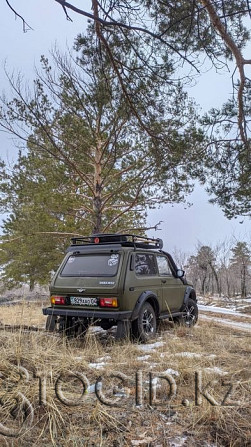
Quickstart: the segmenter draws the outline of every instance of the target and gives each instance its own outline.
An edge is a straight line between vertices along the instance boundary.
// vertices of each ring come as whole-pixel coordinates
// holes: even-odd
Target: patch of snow
[[[230,309],[213,306],[199,305],[199,310],[205,311],[208,312],[212,312],[224,314],[229,314],[231,315],[244,317],[251,318],[251,315],[249,314],[240,313],[240,312]]]
[[[89,366],[91,368],[96,369],[100,369],[104,368],[107,364],[106,362],[102,362],[98,363],[89,363],[88,367]]]
[[[169,356],[173,355],[169,353],[171,352],[163,352],[160,354],[160,358],[164,358],[165,356]]]
[[[163,342],[154,342],[156,343],[142,345],[138,345],[138,349],[140,349],[140,350],[148,352],[157,348],[164,346],[166,344]]]
[[[179,376],[179,372],[175,370],[171,369],[173,368],[168,368],[168,369],[161,373],[162,374],[168,374],[176,376]]]
[[[111,358],[111,356],[107,355],[98,359],[97,360],[98,363],[112,359]]]
[[[215,373],[219,375],[225,375],[229,374],[221,369],[222,368],[216,367],[208,367],[203,369],[205,370],[203,371]]]
[[[100,332],[105,333],[106,331],[100,327],[96,326],[93,326],[89,328],[90,331],[96,333]]]
[[[117,397],[121,397],[128,398],[130,394],[130,390],[128,389],[124,390],[126,389],[120,389],[122,390],[118,390],[113,393],[114,396]]]
[[[185,445],[187,438],[186,436],[180,437],[177,436],[177,437],[169,439],[168,438],[168,443],[169,447],[181,447]]]
[[[146,356],[141,356],[137,357],[137,360],[142,361],[147,360],[152,357],[150,356],[152,355],[144,355]]]
[[[223,319],[221,318],[211,317],[204,315],[200,315],[200,318],[206,320],[212,321],[217,323],[220,324],[235,328],[245,331],[251,332],[251,324],[249,323],[245,323],[228,320]]]
[[[152,380],[152,384],[155,385],[156,385],[160,382],[159,381],[158,377],[154,377]]]
[[[181,357],[196,358],[200,358],[203,354],[188,352],[180,352],[173,355],[176,356]]]
[[[90,384],[92,385],[89,385],[88,389],[88,393],[95,393],[95,384]],[[99,382],[97,384],[97,389],[100,390],[102,389],[102,384],[103,383]]]
[[[114,389],[113,395],[116,397],[128,397],[130,393],[131,392],[127,389],[121,388],[123,389],[118,389],[115,391]],[[91,394],[94,394],[95,392],[96,384],[92,384],[90,385],[89,386],[87,392]],[[102,382],[97,382],[97,390],[102,390]]]

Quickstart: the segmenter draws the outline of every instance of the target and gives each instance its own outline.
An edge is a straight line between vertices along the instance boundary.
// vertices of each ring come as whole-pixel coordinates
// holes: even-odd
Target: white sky
[[[13,0],[12,4],[34,30],[23,34],[22,24],[19,19],[15,20],[14,14],[10,10],[5,2],[2,2],[0,20],[0,91],[5,90],[7,93],[8,87],[3,68],[5,61],[9,71],[20,71],[28,79],[32,79],[35,65],[39,66],[39,61],[41,53],[47,55],[56,42],[62,50],[67,46],[71,48],[74,38],[85,29],[87,23],[85,18],[70,12],[73,22],[66,21],[62,8],[52,0],[37,1],[33,0]],[[166,250],[172,252],[175,247],[186,252],[193,252],[198,241],[204,244],[216,245],[216,243],[234,236],[238,240],[246,240],[251,243],[251,230],[250,221],[246,218],[241,225],[242,218],[230,220],[226,219],[219,207],[208,204],[208,197],[199,185],[189,199],[194,205],[187,209],[180,205],[166,205],[160,209],[149,211],[148,225],[155,225],[159,220],[164,221],[161,225],[162,230],[155,233],[149,230],[149,236],[163,237]],[[218,106],[231,95],[231,74],[216,75],[211,70],[203,76],[196,87],[189,92],[205,110],[214,106]],[[0,132],[0,156],[10,161],[15,158],[16,150],[9,136]],[[74,4],[80,7],[83,2],[74,0]],[[87,0],[85,4],[91,4]]]

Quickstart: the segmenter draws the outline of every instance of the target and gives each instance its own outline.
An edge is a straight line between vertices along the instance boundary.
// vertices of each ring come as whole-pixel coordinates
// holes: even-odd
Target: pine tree
[[[165,202],[182,201],[191,188],[188,165],[189,156],[196,161],[195,143],[200,144],[202,136],[195,126],[196,115],[181,88],[163,90],[163,97],[159,98],[158,114],[152,116],[152,125],[160,135],[158,144],[140,124],[128,107],[121,87],[109,64],[109,59],[104,59],[97,51],[94,35],[91,29],[88,39],[78,39],[79,58],[74,62],[55,51],[53,55],[54,71],[47,59],[42,57],[42,69],[34,83],[34,93],[25,98],[21,83],[10,80],[17,96],[11,101],[4,101],[0,113],[0,125],[26,142],[26,149],[20,156],[11,176],[6,169],[1,182],[4,210],[11,213],[4,226],[1,263],[4,267],[4,277],[10,285],[29,280],[30,283],[47,281],[65,247],[68,234],[88,234],[94,232],[135,231],[145,226],[146,208]],[[138,83],[134,91],[146,99],[141,108],[150,106],[155,94],[150,84]],[[165,140],[172,150],[165,151]]]
[[[230,271],[235,275],[235,279],[237,283],[237,287],[239,288],[241,294],[241,298],[246,298],[247,294],[247,288],[248,280],[250,280],[251,253],[246,242],[237,242],[235,246],[232,249],[233,256],[230,260]]]

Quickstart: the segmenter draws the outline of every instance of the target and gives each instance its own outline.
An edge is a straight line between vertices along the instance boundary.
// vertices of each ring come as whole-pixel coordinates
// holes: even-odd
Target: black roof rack
[[[90,236],[76,237],[71,238],[72,245],[82,245],[103,244],[120,244],[123,246],[132,246],[140,248],[146,248],[153,249],[151,248],[163,249],[163,243],[162,239],[156,238],[158,239],[150,238],[133,234],[100,234],[94,234]]]

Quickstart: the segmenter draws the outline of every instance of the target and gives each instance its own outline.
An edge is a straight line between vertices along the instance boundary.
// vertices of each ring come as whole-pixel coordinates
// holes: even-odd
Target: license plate
[[[85,297],[70,297],[70,301],[72,305],[90,306],[97,306],[98,304],[97,298]]]

